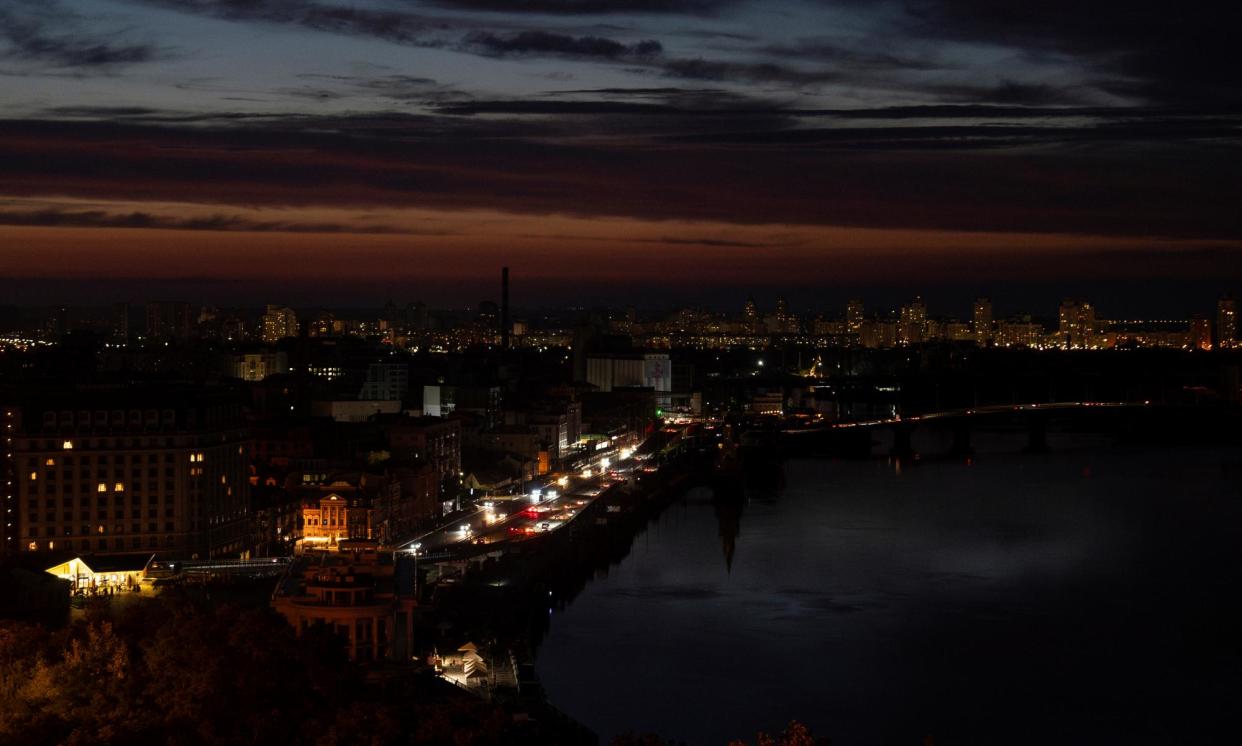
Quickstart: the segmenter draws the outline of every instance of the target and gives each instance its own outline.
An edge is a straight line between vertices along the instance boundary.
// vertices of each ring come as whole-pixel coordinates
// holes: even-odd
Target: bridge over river
[[[952,429],[951,455],[966,455],[971,453],[971,427],[986,424],[1012,424],[1024,427],[1028,435],[1026,450],[1034,452],[1048,450],[1047,433],[1050,418],[1069,415],[1079,420],[1087,416],[1116,414],[1122,412],[1139,412],[1156,408],[1150,401],[1132,402],[1100,401],[1066,401],[978,406],[864,421],[813,423],[803,427],[781,427],[772,433],[778,435],[780,448],[801,448],[824,449],[856,455],[870,453],[876,431],[887,430],[892,436],[891,455],[902,459],[917,455],[912,444],[912,434],[917,427],[933,425]]]

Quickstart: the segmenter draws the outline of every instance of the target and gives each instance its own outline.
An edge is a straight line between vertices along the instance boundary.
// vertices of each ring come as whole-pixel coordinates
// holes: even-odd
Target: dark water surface
[[[898,470],[887,462],[794,460],[784,463],[784,485],[748,490],[744,504],[717,505],[708,490],[696,490],[664,512],[620,565],[590,584],[568,608],[554,615],[536,665],[552,702],[608,740],[623,730],[648,731],[692,744],[722,744],[799,719],[838,744],[921,744],[930,733],[938,744],[1242,743],[1242,454],[1236,449],[1161,449],[1101,445],[1057,450],[1049,455],[982,454],[966,462],[928,461]]]

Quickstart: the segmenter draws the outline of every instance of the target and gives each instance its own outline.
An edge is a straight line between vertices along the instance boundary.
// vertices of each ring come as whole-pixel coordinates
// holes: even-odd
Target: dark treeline
[[[21,622],[0,622],[0,744],[220,744],[488,744],[537,742],[537,734],[517,729],[506,713],[430,677],[405,674],[369,684],[348,660],[338,640],[326,631],[312,631],[297,640],[285,621],[269,609],[203,602],[180,593],[167,593],[158,598],[138,600],[112,613],[104,601],[88,608],[84,618],[59,630]]]

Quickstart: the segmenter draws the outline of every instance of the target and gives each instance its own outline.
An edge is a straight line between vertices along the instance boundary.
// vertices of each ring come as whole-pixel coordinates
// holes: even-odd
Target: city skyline
[[[924,298],[916,295],[893,309],[869,307],[862,298],[852,298],[834,312],[797,309],[781,296],[768,308],[751,297],[730,312],[692,306],[654,312],[633,307],[536,309],[511,307],[508,267],[502,270],[501,304],[486,299],[475,305],[441,310],[416,301],[402,305],[389,301],[382,309],[296,308],[270,302],[261,309],[223,308],[180,301],[121,302],[100,308],[58,306],[47,309],[9,307],[0,319],[0,349],[67,343],[79,331],[94,335],[79,342],[123,349],[130,345],[165,347],[170,343],[252,348],[261,343],[269,352],[245,355],[229,367],[245,379],[256,371],[290,370],[285,352],[270,352],[288,339],[353,337],[389,347],[390,353],[453,352],[567,347],[598,344],[605,333],[614,339],[604,346],[646,349],[757,349],[785,347],[891,349],[932,343],[1041,350],[1095,350],[1159,348],[1193,351],[1228,350],[1238,345],[1237,301],[1230,292],[1217,298],[1213,313],[1196,313],[1188,317],[1146,318],[1104,315],[1090,297],[1062,298],[1054,315],[1000,313],[990,296],[976,297],[966,318],[931,312]]]
[[[1242,684],[1242,332],[1242,79],[1236,74],[1239,4],[1115,0],[0,0],[0,737],[3,745],[365,743],[375,746],[825,746],[829,744],[1232,744]]]

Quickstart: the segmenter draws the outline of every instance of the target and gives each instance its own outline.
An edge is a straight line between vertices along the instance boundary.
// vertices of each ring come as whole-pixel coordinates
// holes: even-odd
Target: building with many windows
[[[389,447],[393,455],[399,459],[420,461],[429,465],[436,474],[442,486],[455,485],[461,473],[461,449],[462,429],[460,420],[434,417],[399,417],[385,423]]]
[[[230,356],[229,361],[230,373],[235,377],[248,382],[257,382],[262,381],[269,376],[286,373],[290,370],[286,353],[282,351],[255,352],[239,354]]]
[[[993,330],[993,310],[991,300],[982,296],[976,300],[973,307],[972,330],[975,343],[981,347],[987,346],[992,340]]]
[[[862,300],[856,299],[852,299],[847,302],[845,323],[847,332],[851,334],[860,334],[864,320],[864,305]]]
[[[21,432],[21,409],[12,402],[3,405],[4,450],[0,452],[0,480],[3,484],[2,503],[4,523],[3,532],[0,536],[0,558],[6,557],[19,551],[18,538],[18,527],[17,470],[13,450],[14,436]]]
[[[287,307],[276,305],[268,305],[262,319],[261,332],[264,343],[274,343],[285,338],[298,336],[299,329],[296,315],[293,310]]]
[[[1097,347],[1096,331],[1096,315],[1094,307],[1089,303],[1067,299],[1061,303],[1058,312],[1058,336],[1060,346],[1065,349],[1085,349]]]
[[[367,373],[358,395],[358,400],[378,400],[399,401],[405,398],[409,391],[409,368],[405,363],[382,363],[371,363],[368,367]]]
[[[15,533],[19,551],[69,551],[81,553],[108,554],[158,551],[185,557],[205,557],[246,553],[249,485],[247,475],[248,439],[239,404],[225,392],[109,387],[41,393],[24,406],[23,427],[12,436],[13,499],[16,505]]]
[[[900,319],[898,327],[898,343],[904,345],[921,344],[925,339],[928,325],[927,308],[920,297],[916,297],[912,302],[902,307],[900,311]]]
[[[1237,302],[1230,294],[1218,300],[1216,326],[1217,338],[1216,345],[1217,349],[1230,349],[1237,343]]]
[[[184,340],[190,338],[192,323],[192,311],[189,303],[183,302],[148,302],[145,307],[146,325],[146,336],[151,339],[164,340]]]

